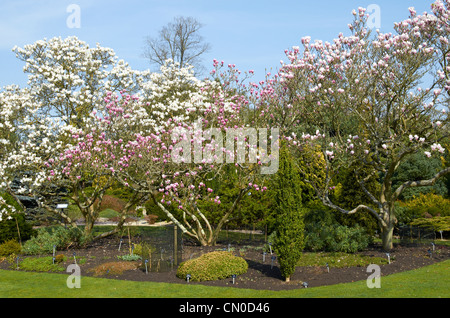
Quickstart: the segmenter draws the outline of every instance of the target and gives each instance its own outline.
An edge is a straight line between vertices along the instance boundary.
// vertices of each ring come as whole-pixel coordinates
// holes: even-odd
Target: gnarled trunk
[[[395,212],[393,204],[390,204],[381,209],[380,214],[381,217],[379,221],[379,224],[381,232],[382,246],[385,251],[390,251],[393,247],[393,233],[395,225],[398,222],[395,216]]]
[[[381,231],[382,245],[384,250],[387,251],[391,250],[393,247],[393,234],[394,226],[392,225],[390,226],[388,226],[382,227]]]
[[[221,230],[224,225],[228,220],[230,216],[236,209],[241,199],[250,190],[249,186],[240,191],[233,204],[222,217],[218,225],[214,229],[206,217],[195,204],[191,206],[196,210],[196,214],[190,212],[184,209],[185,216],[187,213],[193,222],[193,226],[185,219],[179,220],[157,200],[154,193],[150,193],[151,197],[156,205],[163,211],[172,222],[180,228],[183,233],[195,239],[203,246],[214,246]],[[201,221],[201,220],[203,220],[203,225]]]

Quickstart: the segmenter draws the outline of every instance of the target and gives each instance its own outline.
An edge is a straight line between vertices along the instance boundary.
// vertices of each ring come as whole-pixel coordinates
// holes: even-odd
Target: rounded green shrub
[[[4,256],[15,255],[20,254],[21,250],[21,247],[19,243],[15,240],[12,239],[0,244],[0,256]]]
[[[211,252],[194,259],[186,261],[180,264],[177,271],[177,277],[185,279],[188,274],[191,275],[190,281],[207,281],[224,279],[232,276],[233,275],[240,275],[246,273],[248,269],[248,263],[243,258],[235,256],[231,253],[227,251],[214,251],[216,252]]]

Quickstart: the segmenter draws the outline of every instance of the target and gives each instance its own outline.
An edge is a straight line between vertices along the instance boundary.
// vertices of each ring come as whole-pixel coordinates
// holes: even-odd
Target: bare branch
[[[170,58],[175,62],[179,63],[181,68],[187,64],[194,66],[194,69],[198,70],[202,68],[199,57],[210,50],[210,43],[204,43],[203,37],[198,33],[203,25],[194,18],[190,17],[176,17],[174,21],[166,25],[160,30],[157,38],[147,37],[143,56],[149,59],[151,63],[159,66],[164,65],[165,61]]]
[[[450,167],[439,172],[432,178],[427,180],[415,181],[407,181],[398,187],[394,193],[393,198],[395,200],[398,198],[405,189],[413,187],[430,186],[434,185],[437,180],[441,177],[449,173],[450,173]]]
[[[375,216],[378,221],[382,221],[381,217],[380,216],[377,212],[377,211],[370,207],[366,205],[361,204],[359,205],[355,208],[351,210],[347,210],[340,207],[331,202],[331,200],[327,197],[322,197],[321,199],[323,204],[326,206],[345,214],[353,214],[360,211],[365,210],[369,212],[373,215]]]

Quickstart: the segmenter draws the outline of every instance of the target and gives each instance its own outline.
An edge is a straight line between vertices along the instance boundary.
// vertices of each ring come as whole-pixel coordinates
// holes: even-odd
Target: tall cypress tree
[[[287,146],[282,144],[280,151],[279,169],[273,180],[273,190],[276,191],[274,212],[276,219],[276,238],[274,244],[274,249],[277,255],[281,272],[287,283],[290,279],[290,275],[294,273],[296,265],[301,257],[304,246],[304,221],[303,223],[304,210],[302,206],[301,185],[298,170]]]

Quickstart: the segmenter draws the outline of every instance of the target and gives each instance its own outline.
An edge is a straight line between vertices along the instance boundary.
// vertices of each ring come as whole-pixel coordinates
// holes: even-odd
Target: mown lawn
[[[28,272],[21,272],[0,270],[0,297],[5,298],[138,298],[292,298],[410,298],[450,298],[450,260],[442,262],[415,270],[381,277],[381,288],[368,288],[365,281],[336,285],[286,291],[267,291],[232,288],[207,287],[199,285],[173,284],[145,282],[136,282],[87,277],[81,277],[81,288],[68,289],[66,282],[69,275]]]

